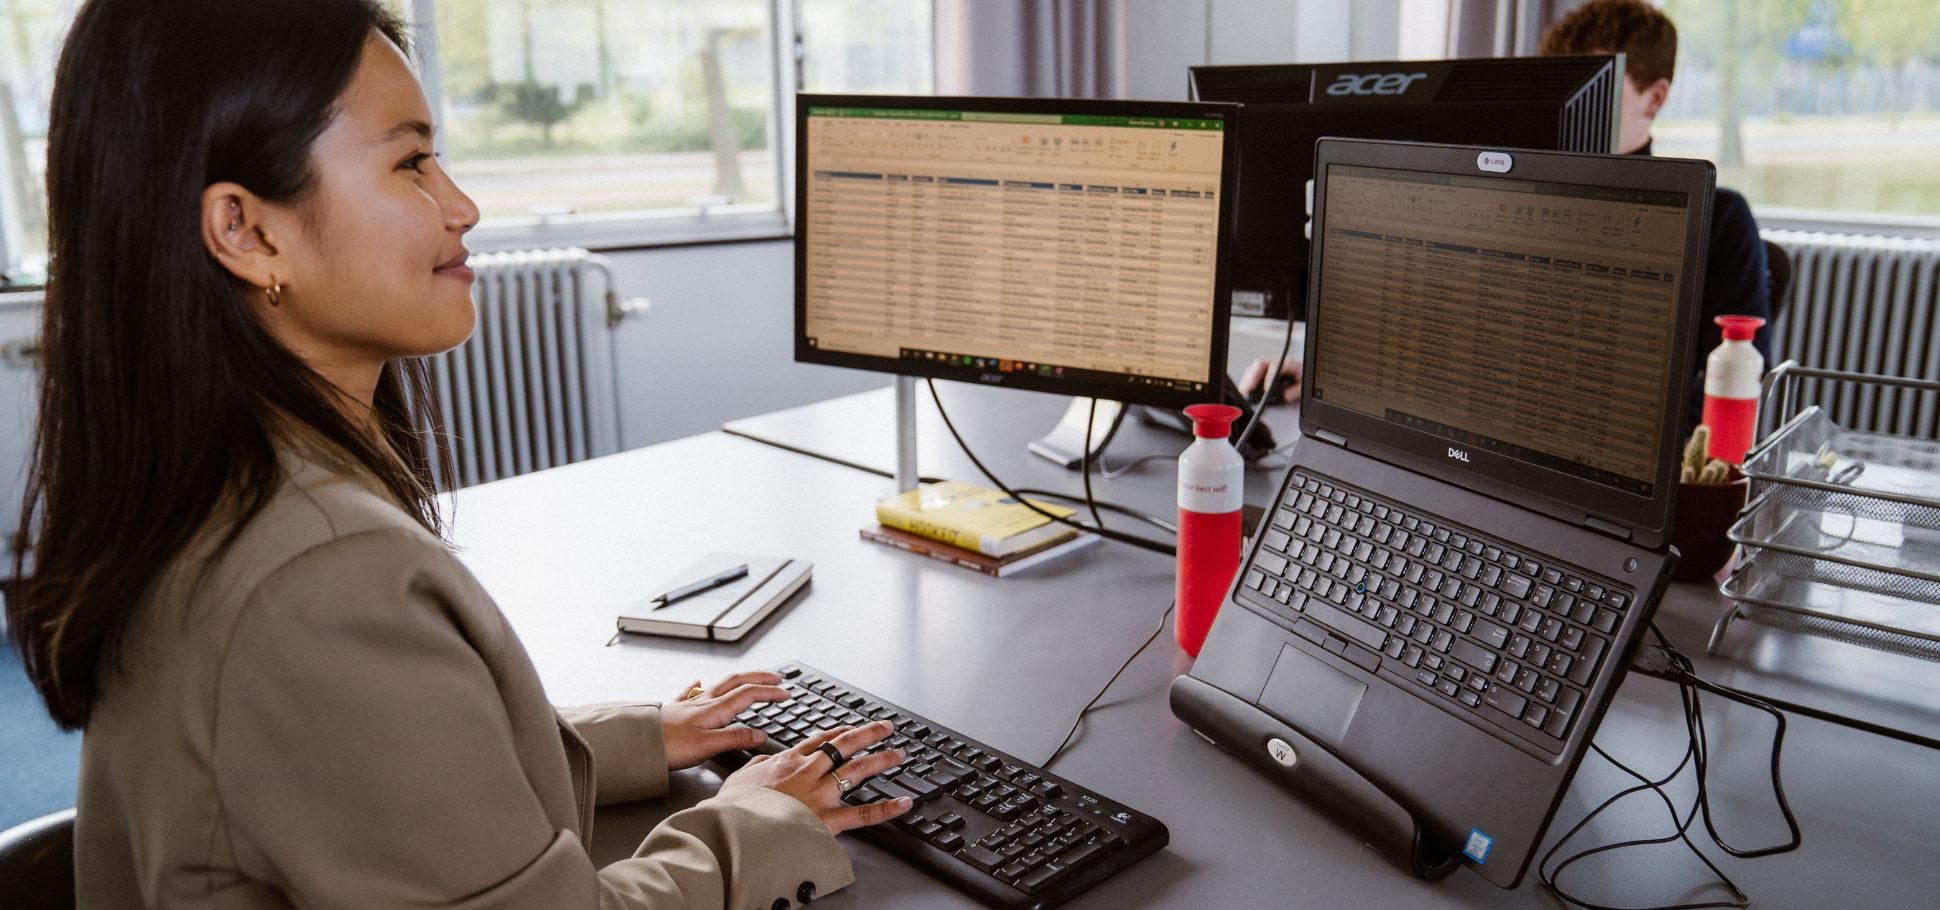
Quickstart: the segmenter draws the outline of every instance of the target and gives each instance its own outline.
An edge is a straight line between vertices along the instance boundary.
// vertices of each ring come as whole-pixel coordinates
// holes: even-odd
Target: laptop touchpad
[[[1366,684],[1291,645],[1284,645],[1260,697],[1259,706],[1291,724],[1304,733],[1331,746],[1338,746],[1345,734],[1366,690]]]

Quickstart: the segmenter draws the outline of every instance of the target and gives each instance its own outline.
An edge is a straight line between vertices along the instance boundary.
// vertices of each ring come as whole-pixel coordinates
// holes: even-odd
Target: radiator
[[[1940,254],[1940,241],[1779,230],[1766,230],[1763,236],[1787,251],[1794,266],[1787,303],[1773,326],[1773,352],[1776,360],[1794,359],[1804,366],[1891,376],[1940,380]],[[1940,395],[1843,383],[1823,389],[1810,381],[1800,384],[1804,403],[1820,403],[1842,427],[1931,438],[1940,432]]]
[[[476,255],[469,261],[477,276],[472,290],[477,312],[475,332],[463,345],[428,360],[431,378],[454,449],[456,477],[437,476],[440,489],[454,489],[614,453],[620,449],[620,422],[612,330],[629,315],[645,308],[644,300],[621,304],[607,260],[577,248]]]

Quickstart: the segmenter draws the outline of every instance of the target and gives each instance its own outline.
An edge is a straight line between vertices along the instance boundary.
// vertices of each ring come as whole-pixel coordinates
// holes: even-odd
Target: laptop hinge
[[[1632,540],[1633,533],[1630,528],[1592,516],[1586,516],[1583,525],[1588,528],[1622,540]]]
[[[1320,440],[1343,448],[1347,448],[1347,441],[1345,437],[1331,431],[1323,429],[1317,429],[1314,434],[1315,438]]]

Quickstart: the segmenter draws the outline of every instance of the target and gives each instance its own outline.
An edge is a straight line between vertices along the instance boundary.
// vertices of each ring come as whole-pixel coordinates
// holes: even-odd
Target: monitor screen
[[[1650,497],[1658,480],[1684,284],[1688,196],[1684,193],[1330,164],[1325,177],[1323,236],[1316,239],[1317,302],[1312,394],[1319,400],[1447,440],[1460,449],[1491,452],[1637,496]]]
[[[1350,63],[1204,66],[1189,70],[1194,99],[1243,103],[1238,120],[1241,162],[1234,255],[1235,314],[1298,318],[1305,310],[1314,143],[1323,136],[1485,145],[1491,147],[1593,152],[1614,152],[1623,68],[1618,55]]]
[[[952,378],[1160,405],[1181,405],[1213,396],[1225,367],[1224,244],[1231,149],[1226,106],[1087,101],[803,96],[798,100],[797,359],[917,375]]]

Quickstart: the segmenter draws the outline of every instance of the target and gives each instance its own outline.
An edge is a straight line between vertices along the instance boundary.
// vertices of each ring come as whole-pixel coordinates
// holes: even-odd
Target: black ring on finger
[[[817,750],[823,753],[831,760],[833,768],[838,768],[845,764],[847,760],[837,748],[830,743],[825,742],[817,746]]]

